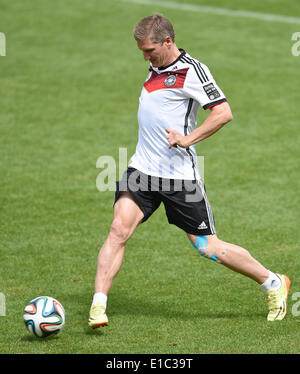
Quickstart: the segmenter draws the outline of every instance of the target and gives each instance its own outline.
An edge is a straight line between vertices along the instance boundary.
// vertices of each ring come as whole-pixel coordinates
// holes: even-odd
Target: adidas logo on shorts
[[[198,226],[199,231],[200,230],[205,229],[207,229],[207,226],[204,221]]]

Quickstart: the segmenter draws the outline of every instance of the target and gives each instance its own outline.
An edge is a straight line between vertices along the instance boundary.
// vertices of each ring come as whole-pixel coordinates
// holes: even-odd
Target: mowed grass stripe
[[[127,3],[131,3],[145,5],[152,5],[160,6],[164,8],[174,9],[195,12],[210,14],[218,16],[226,16],[246,18],[252,18],[258,20],[272,22],[276,22],[292,24],[300,24],[300,17],[295,17],[265,13],[254,12],[245,10],[236,10],[224,8],[215,7],[200,5],[185,3],[181,3],[170,1],[144,0],[120,0]]]

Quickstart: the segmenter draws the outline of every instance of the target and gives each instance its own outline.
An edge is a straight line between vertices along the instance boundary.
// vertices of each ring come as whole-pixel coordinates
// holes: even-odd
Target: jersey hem
[[[209,103],[203,106],[204,111],[205,110],[213,107],[225,102],[227,102],[227,100],[228,99],[225,98],[221,99],[217,101]]]

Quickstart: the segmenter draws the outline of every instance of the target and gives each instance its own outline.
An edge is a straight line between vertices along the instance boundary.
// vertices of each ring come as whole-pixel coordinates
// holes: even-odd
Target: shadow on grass
[[[108,303],[107,312],[109,320],[126,318],[128,321],[148,319],[154,318],[194,323],[205,321],[223,321],[240,322],[246,320],[251,321],[266,320],[267,311],[254,310],[249,305],[241,306],[231,305],[220,302],[217,311],[215,301],[210,304],[208,299],[204,305],[192,303],[187,305],[175,297],[171,298],[158,297],[154,295],[150,297],[143,295],[137,297],[126,293],[119,292],[111,295]],[[91,338],[96,337],[103,337],[107,333],[106,329],[112,330],[106,327],[102,327],[95,329],[91,329],[87,324],[89,309],[91,300],[85,294],[79,295],[69,294],[64,296],[66,306],[73,304],[75,300],[81,299],[81,302],[77,304],[73,311],[69,314],[70,324],[69,328],[76,333],[83,334]],[[28,335],[21,340],[30,342],[39,341],[48,341],[59,337],[59,335],[50,337],[43,339]],[[79,333],[77,327],[79,324],[81,327]],[[113,323],[110,327],[117,326]]]
[[[138,298],[134,300],[123,295],[122,296],[119,302],[114,297],[114,300],[108,308],[108,313],[111,315],[129,315],[156,316],[168,319],[179,319],[185,321],[193,321],[198,318],[203,320],[224,319],[255,319],[263,317],[266,318],[267,310],[263,312],[255,310],[245,307],[245,309],[239,308],[239,311],[235,311],[235,307],[233,305],[232,310],[214,311],[209,311],[207,305],[202,310],[199,304],[199,309],[195,309],[195,307],[190,305],[188,306],[184,305],[182,306],[177,303],[173,306],[171,302],[166,303],[153,300],[153,302],[145,301],[145,298]]]
[[[24,335],[21,337],[21,341],[27,342],[30,343],[38,342],[47,343],[47,342],[55,340],[59,338],[59,337],[58,333],[57,335],[51,335],[47,337],[41,338],[38,337],[33,335]]]
[[[105,328],[106,327],[101,327],[94,329],[93,329],[89,327],[85,327],[87,328],[84,328],[84,333],[89,336],[103,336],[105,331],[104,332]]]

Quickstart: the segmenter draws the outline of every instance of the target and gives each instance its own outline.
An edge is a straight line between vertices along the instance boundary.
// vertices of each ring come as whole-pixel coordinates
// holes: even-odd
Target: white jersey
[[[194,59],[181,49],[181,55],[169,66],[157,68],[150,65],[150,72],[144,84],[139,100],[138,120],[139,126],[139,136],[136,151],[128,166],[133,167],[146,174],[170,179],[199,180],[199,169],[195,147],[191,146],[187,148],[175,147],[169,148],[166,129],[175,130],[183,135],[187,135],[193,131],[197,125],[197,118],[199,106],[206,110],[227,100],[217,85],[207,66]]]

